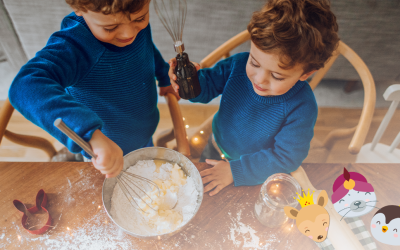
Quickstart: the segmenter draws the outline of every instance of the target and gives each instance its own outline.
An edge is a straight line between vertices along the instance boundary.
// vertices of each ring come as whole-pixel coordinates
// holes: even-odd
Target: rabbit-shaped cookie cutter
[[[37,193],[36,200],[36,206],[32,207],[28,209],[26,208],[25,204],[18,200],[14,200],[13,203],[16,208],[23,214],[21,222],[22,222],[22,225],[29,233],[34,234],[42,234],[47,231],[50,227],[52,219],[49,213],[45,207],[46,207],[47,203],[47,196],[43,189],[42,189]],[[31,230],[28,228],[26,223],[28,218],[25,211],[27,211],[32,214],[34,214],[41,210],[39,209],[43,209],[48,215],[48,217],[47,221],[43,227],[36,230]]]

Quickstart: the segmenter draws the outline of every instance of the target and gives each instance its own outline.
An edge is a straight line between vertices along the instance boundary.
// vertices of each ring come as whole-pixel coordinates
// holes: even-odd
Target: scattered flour
[[[232,240],[234,245],[238,248],[241,244],[243,248],[260,249],[260,240],[258,236],[255,234],[257,233],[253,228],[248,225],[243,224],[245,223],[240,222],[241,216],[241,212],[240,210],[237,214],[237,218],[232,218],[232,222],[230,229],[230,240]]]
[[[91,219],[87,221],[81,226],[77,227],[73,227],[69,230],[60,232],[56,230],[57,233],[51,230],[42,235],[30,235],[23,232],[18,224],[14,226],[18,228],[20,239],[22,246],[14,243],[13,248],[8,244],[3,244],[0,240],[0,249],[30,249],[63,250],[79,249],[82,250],[106,250],[129,249],[138,249],[137,244],[124,235],[120,236],[116,225],[107,220],[103,220],[107,217],[105,210],[99,208],[99,213]],[[8,235],[6,239],[11,244],[11,239],[17,237],[17,235]],[[27,247],[27,246],[38,244],[40,245],[33,247]]]
[[[178,202],[175,208],[171,210],[159,210],[158,214],[152,217],[143,215],[141,211],[134,208],[124,194],[118,184],[115,186],[111,201],[111,209],[110,213],[115,221],[126,230],[138,235],[148,236],[151,235],[156,235],[169,232],[185,224],[192,218],[197,205],[198,193],[195,186],[194,180],[188,176],[184,182],[180,183],[179,190],[175,190],[177,193]],[[177,172],[172,171],[174,167],[169,163],[162,164],[158,169],[153,160],[147,160],[145,161],[140,161],[128,169],[127,171],[154,181],[160,185],[161,182],[170,188],[172,184],[172,189],[177,187],[169,182],[179,179],[176,175]],[[154,221],[156,221],[163,216],[170,219],[163,220],[163,227],[154,227]],[[159,188],[164,190],[164,186]],[[146,190],[150,193],[152,190]],[[177,222],[177,226],[173,224]]]

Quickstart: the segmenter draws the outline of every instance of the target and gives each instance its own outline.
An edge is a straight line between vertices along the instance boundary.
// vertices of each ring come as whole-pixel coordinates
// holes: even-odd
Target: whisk
[[[116,178],[117,182],[119,186],[130,203],[135,209],[140,210],[145,213],[147,213],[138,205],[139,199],[143,201],[146,206],[155,211],[158,211],[154,208],[144,199],[141,197],[148,197],[153,204],[153,201],[146,191],[146,188],[150,188],[155,187],[158,191],[158,196],[160,196],[160,190],[157,184],[150,180],[141,176],[130,173],[126,171],[122,170],[120,174]],[[55,119],[54,125],[62,132],[80,146],[86,152],[90,155],[95,158],[97,157],[92,150],[90,144],[85,141],[78,135],[73,131],[63,122],[61,118]]]
[[[183,30],[186,18],[187,6],[186,0],[153,0],[156,13],[173,40],[175,51],[178,53],[176,57],[177,65],[174,72],[177,77],[177,83],[179,86],[179,96],[184,99],[191,99],[196,97],[201,93],[201,89],[196,69],[194,65],[189,60],[188,54],[184,52],[185,48],[182,39]]]

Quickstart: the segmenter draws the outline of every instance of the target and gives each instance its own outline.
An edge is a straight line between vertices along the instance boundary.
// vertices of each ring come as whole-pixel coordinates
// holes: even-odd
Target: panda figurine
[[[400,206],[393,205],[389,205],[384,207],[377,211],[372,219],[370,229],[373,236],[376,240],[385,244],[396,246],[400,246],[400,236],[399,238],[400,230]]]

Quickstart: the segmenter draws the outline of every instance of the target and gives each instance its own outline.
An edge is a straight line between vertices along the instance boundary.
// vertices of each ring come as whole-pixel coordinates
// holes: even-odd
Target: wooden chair
[[[351,63],[358,73],[364,86],[364,102],[362,112],[357,127],[337,129],[330,132],[326,137],[322,143],[315,138],[311,141],[311,146],[308,157],[303,162],[311,163],[326,162],[330,151],[337,140],[348,138],[353,136],[348,149],[351,154],[357,154],[363,145],[371,123],[374,111],[376,99],[376,94],[374,80],[368,68],[359,56],[350,48],[340,40],[338,48],[330,59],[323,68],[318,71],[309,83],[313,91],[331,67],[340,54],[342,55]],[[201,68],[207,68],[212,66],[222,58],[229,57],[232,50],[250,39],[250,35],[246,29],[223,44],[211,53],[200,62]],[[197,128],[189,134],[189,145],[193,158],[198,158],[203,150],[212,131],[212,123],[213,115]],[[160,138],[156,145],[165,146],[167,141],[165,138]]]
[[[366,144],[362,147],[360,152],[357,156],[356,163],[400,163],[400,149],[397,148],[400,143],[400,133],[398,133],[390,146],[379,142],[383,135],[399,104],[400,100],[400,84],[395,84],[388,87],[383,95],[384,99],[392,102],[376,133],[371,143]]]

